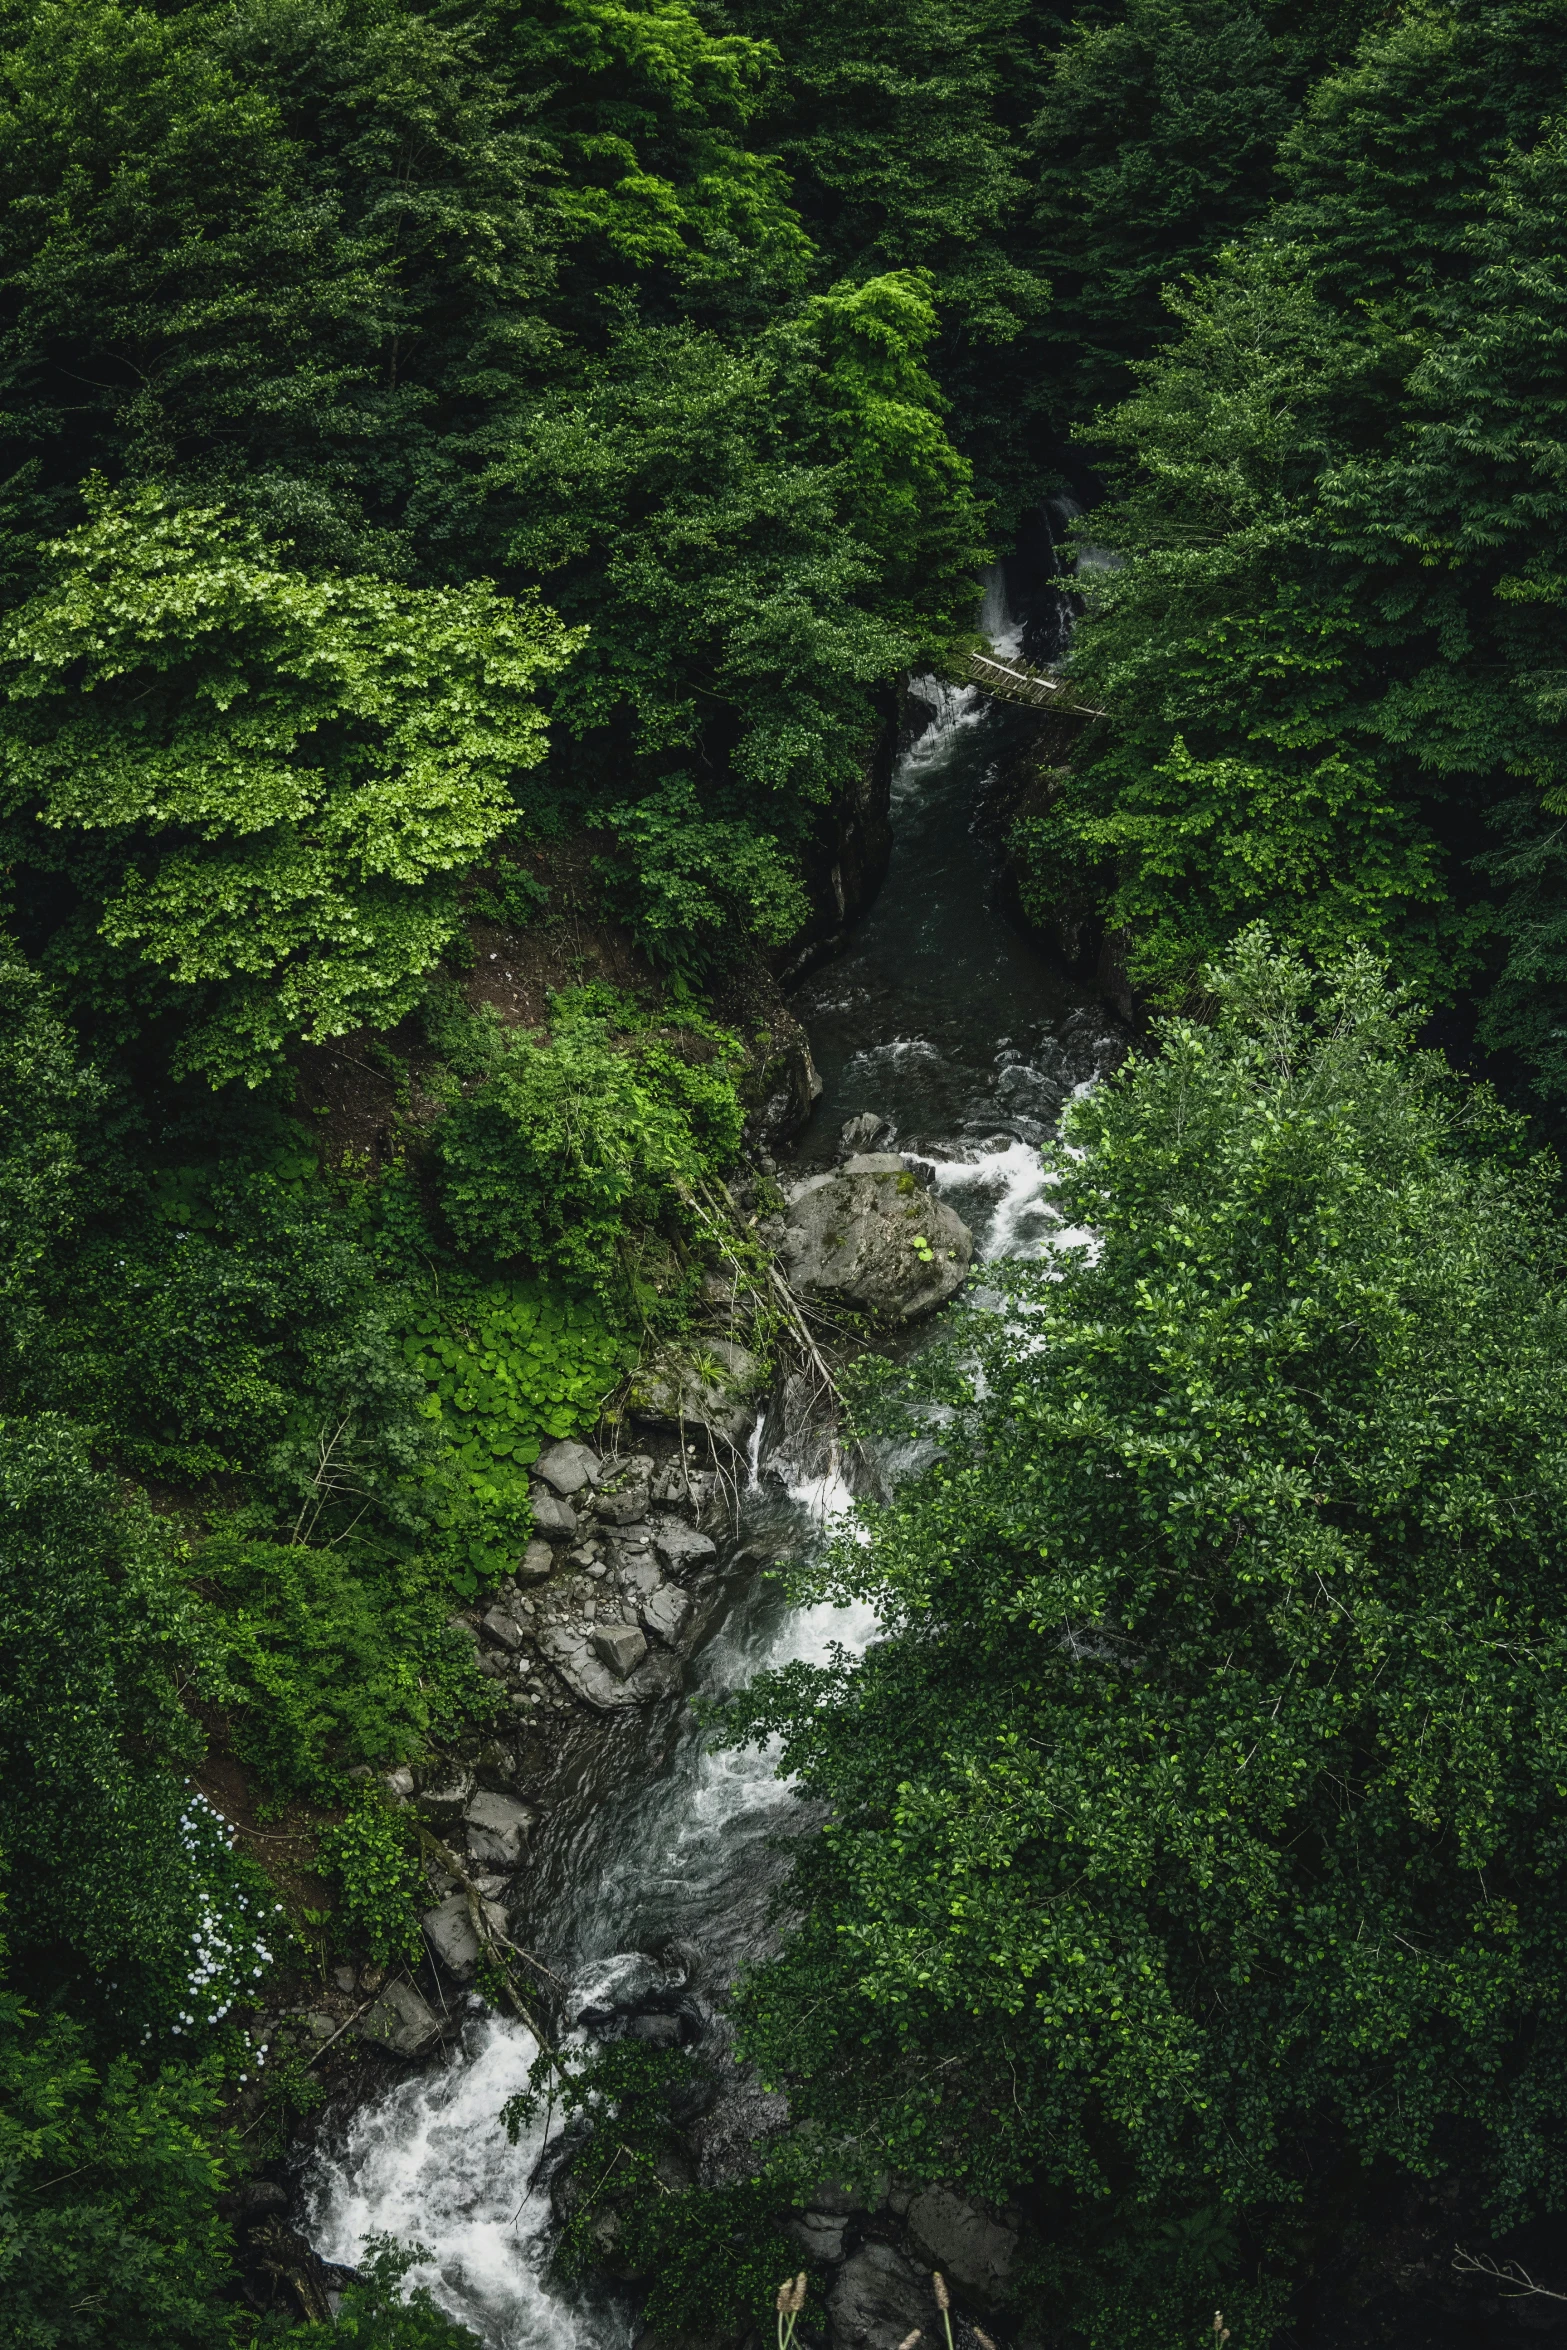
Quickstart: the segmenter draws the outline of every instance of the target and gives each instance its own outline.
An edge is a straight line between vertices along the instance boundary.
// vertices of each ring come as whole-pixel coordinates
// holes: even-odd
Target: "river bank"
[[[876,1627],[858,1611],[790,1610],[769,1571],[823,1534],[855,1490],[885,1489],[896,1462],[843,1463],[827,1416],[787,1380],[752,1408],[736,1474],[687,1450],[677,1431],[628,1430],[612,1472],[552,1552],[550,1574],[474,1618],[483,1665],[514,1690],[519,1732],[458,1764],[463,1775],[398,1791],[443,1828],[491,1833],[465,1814],[511,1803],[527,1814],[523,1864],[507,1887],[471,1868],[472,1888],[430,1879],[453,1934],[401,2036],[386,2018],[289,2179],[297,2230],[328,2263],[351,2262],[363,2235],[385,2229],[423,2240],[435,2297],[494,2344],[626,2345],[636,2333],[634,2284],[564,2295],[545,2275],[552,2223],[548,2193],[526,2189],[544,2143],[508,2147],[497,2117],[535,2052],[528,2026],[476,2001],[472,1900],[498,1904],[508,1938],[533,1955],[552,2013],[573,2030],[702,2048],[722,2059],[724,1987],[767,1943],[783,1860],[771,1841],[797,1817],[770,1754],[707,1752],[691,1701],[722,1696],[768,1665],[866,1644]],[[806,973],[789,1001],[821,1079],[811,1114],[776,1152],[771,1236],[782,1242],[793,1202],[847,1160],[890,1162],[972,1231],[978,1258],[1037,1252],[1053,1224],[1036,1152],[1070,1095],[1125,1048],[1115,1022],[1006,922],[983,788],[1028,722],[966,690],[934,689],[928,722],[906,745],[890,780],[891,851],[885,885],[839,952]],[[836,2342],[892,2350],[923,2307],[925,2269],[939,2260],[980,2312],[995,2311],[1013,2241],[1007,2218],[930,2196],[855,2210],[830,2193],[799,2216],[800,2241],[828,2290]],[[782,2112],[751,2083],[731,2074],[690,2135],[691,2176],[709,2185],[740,2174]],[[576,1519],[584,1493],[557,1496]]]

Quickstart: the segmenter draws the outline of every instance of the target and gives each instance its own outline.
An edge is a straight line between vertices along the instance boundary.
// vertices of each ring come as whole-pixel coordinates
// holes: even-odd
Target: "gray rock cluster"
[[[588,1711],[600,1721],[675,1693],[684,1664],[711,1619],[719,1596],[720,1546],[701,1521],[716,1514],[717,1474],[698,1467],[695,1444],[605,1458],[584,1443],[558,1442],[536,1464],[532,1493],[535,1537],[486,1603],[451,1619],[452,1630],[472,1643],[478,1669],[503,1686],[520,1730],[563,1713]],[[446,1755],[380,1774],[387,1800],[418,1813],[446,1856],[427,1865],[432,1904],[421,1922],[436,1978],[466,1988],[477,1976],[485,1943],[508,1939],[512,1909],[519,1907],[535,1810],[512,1790],[521,1782],[517,1755],[497,1741],[471,1762]],[[389,2055],[413,2059],[429,2052],[448,2022],[412,1982],[368,1967],[341,1987],[360,1996],[338,2023]]]
[[[604,1714],[654,1702],[679,1689],[682,1663],[706,1624],[718,1558],[717,1543],[696,1523],[713,1499],[714,1475],[693,1469],[685,1452],[660,1466],[649,1453],[602,1460],[586,1446],[562,1444],[541,1457],[533,1515],[550,1559],[546,1576],[509,1579],[478,1627],[491,1646],[489,1671],[518,1684],[513,1704],[529,1710],[543,1694],[535,1684],[545,1665],[570,1696]]]
[[[576,1701],[604,1715],[655,1702],[679,1689],[682,1664],[709,1621],[718,1561],[718,1544],[700,1525],[713,1500],[716,1478],[693,1465],[694,1446],[685,1446],[661,1464],[649,1452],[604,1459],[583,1443],[551,1445],[536,1464],[532,1508],[536,1536],[483,1613],[456,1621],[476,1639],[479,1669],[505,1685],[512,1708],[526,1717]],[[754,1359],[735,1346],[726,1352],[744,1359],[746,1381],[753,1380]]]

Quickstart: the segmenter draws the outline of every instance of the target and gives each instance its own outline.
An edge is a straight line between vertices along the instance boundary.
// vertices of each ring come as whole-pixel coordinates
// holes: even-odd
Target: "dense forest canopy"
[[[1026,0],[0,0],[0,1893],[0,2340],[21,2350],[221,2350],[320,2330],[256,2314],[235,2269],[236,2194],[320,2100],[306,2061],[256,2084],[252,2006],[342,1955],[417,1959],[426,1861],[376,1774],[489,1735],[501,1704],[453,1610],[483,1604],[535,1531],[527,1469],[691,1329],[713,1268],[771,1280],[724,1177],[754,1179],[788,1041],[776,976],[838,921],[823,882],[886,768],[910,675],[962,676],[992,560],[1070,599],[1070,678],[1099,723],[1014,776],[1008,852],[1025,918],[1128,976],[1138,1039],[1048,1162],[1088,1248],[1012,1274],[909,1369],[860,1371],[861,1428],[915,1441],[922,1465],[800,1587],[874,1598],[886,1633],[865,1661],[764,1680],[716,1735],[772,1736],[832,1816],[797,1848],[791,1933],[738,1994],[743,2045],[801,2127],[739,2202],[665,2195],[625,2220],[661,2267],[656,2326],[673,2339],[720,2303],[742,2337],[791,2197],[822,2170],[950,2183],[1020,2217],[1026,2254],[998,2325],[1067,2350],[1197,2342],[1220,2295],[1240,2350],[1262,2350],[1365,2183],[1453,2171],[1492,2234],[1562,2206],[1562,1261],[1553,1136],[1566,1087],[1567,4],[1562,0],[1098,0],[1076,11]],[[342,2337],[384,2350],[452,2350],[463,2339],[380,2244],[335,2313]],[[669,2081],[626,2056],[558,2093],[656,2173]],[[196,1783],[216,1768],[314,1857],[288,1881]],[[523,1009],[486,986],[499,946],[534,973]]]
[[[1246,919],[1263,916],[1323,953],[1359,938],[1383,939],[1434,1000],[1476,1016],[1478,1040],[1553,1102],[1561,1092],[1561,697],[1555,614],[1561,565],[1561,109],[1567,28],[1559,10],[1462,7],[1408,10],[1317,86],[1277,152],[1278,195],[1206,275],[1166,290],[1170,332],[1128,399],[1078,426],[1104,450],[1115,493],[1094,511],[1093,536],[1121,565],[1099,573],[1079,655],[1086,683],[1115,706],[1114,739],[1026,825],[1039,905],[1066,869],[1126,939],[1134,977],[1171,1001]]]

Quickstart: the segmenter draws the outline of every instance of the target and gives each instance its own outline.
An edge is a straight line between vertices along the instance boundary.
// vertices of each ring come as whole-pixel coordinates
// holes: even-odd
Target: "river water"
[[[901,759],[893,785],[894,850],[884,888],[846,950],[796,996],[825,1085],[795,1163],[828,1164],[845,1119],[868,1114],[933,1168],[935,1185],[973,1228],[981,1257],[1038,1253],[1055,1228],[1036,1150],[1067,1096],[1117,1052],[1108,1015],[1005,923],[996,907],[995,860],[982,819],[984,784],[1027,720],[972,691],[930,686],[933,722]],[[739,1964],[765,1947],[770,1900],[784,1862],[769,1840],[802,1815],[770,1752],[709,1753],[687,1705],[631,1730],[609,1795],[602,1777],[568,1792],[550,1815],[536,1864],[529,1944],[573,1989],[568,2019],[660,2006],[699,2030]],[[633,2335],[630,2307],[614,2297],[568,2296],[545,2281],[551,2222],[547,2195],[528,2186],[543,2147],[539,2131],[510,2148],[497,2116],[525,2079],[535,2046],[521,2025],[474,2008],[452,2063],[404,2080],[314,2151],[301,2184],[305,2233],[327,2259],[354,2264],[367,2235],[385,2232],[430,2248],[416,2278],[495,2350],[625,2350]],[[694,1691],[719,1696],[769,1665],[865,1648],[876,1628],[868,1609],[788,1608],[765,1564],[815,1543],[851,1496],[832,1459],[789,1460],[799,1444],[760,1430],[739,1534],[754,1563],[732,1578],[727,1613],[691,1669]],[[1019,640],[994,577],[981,624],[1002,649]]]

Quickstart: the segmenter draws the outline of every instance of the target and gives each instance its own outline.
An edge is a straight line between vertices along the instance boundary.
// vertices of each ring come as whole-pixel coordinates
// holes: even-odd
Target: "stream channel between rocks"
[[[1040,1253],[1056,1230],[1035,1147],[1055,1124],[1064,1100],[1118,1054],[1111,1015],[1053,968],[997,911],[995,864],[979,818],[984,782],[1029,721],[973,690],[926,686],[936,716],[901,759],[893,783],[894,850],[882,891],[843,952],[796,994],[824,1090],[779,1179],[832,1164],[844,1121],[869,1115],[891,1129],[874,1147],[912,1152],[934,1168],[933,1187],[974,1230],[976,1259]],[[663,2015],[683,2039],[723,2042],[722,1993],[739,1966],[765,1949],[771,1900],[785,1862],[769,1841],[804,1815],[769,1752],[708,1753],[688,1700],[732,1691],[768,1665],[865,1648],[877,1629],[868,1609],[789,1608],[766,1568],[815,1544],[852,1496],[822,1435],[781,1430],[775,1413],[756,1431],[722,1614],[687,1674],[687,1693],[618,1722],[594,1769],[550,1807],[534,1838],[522,1940],[573,1988],[565,2016],[590,2030]],[[525,2085],[535,2046],[525,2027],[473,2004],[450,2060],[392,2082],[312,2148],[299,2184],[303,2231],[324,2259],[353,2265],[367,2236],[385,2231],[430,2249],[414,2278],[495,2350],[626,2350],[636,2331],[631,2296],[564,2292],[546,2278],[553,2223],[547,2187],[528,2184],[541,2158],[543,2124],[512,2148],[498,2118],[507,2098]],[[759,2093],[736,2082],[729,2100],[743,2139],[768,2120]],[[1005,645],[1010,626],[993,583],[983,623]]]

